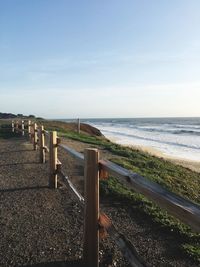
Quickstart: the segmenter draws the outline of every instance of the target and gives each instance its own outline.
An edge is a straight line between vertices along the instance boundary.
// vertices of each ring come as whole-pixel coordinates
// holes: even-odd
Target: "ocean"
[[[119,144],[124,145],[129,145],[147,147],[161,152],[167,156],[183,159],[196,161],[200,161],[200,118],[134,118],[114,119],[81,119],[81,121],[89,124],[97,128],[108,138]]]

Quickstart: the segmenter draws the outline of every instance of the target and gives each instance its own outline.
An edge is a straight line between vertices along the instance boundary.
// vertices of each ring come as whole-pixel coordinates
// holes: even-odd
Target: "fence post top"
[[[83,150],[86,152],[93,151],[96,152],[100,151],[96,148],[87,148]]]

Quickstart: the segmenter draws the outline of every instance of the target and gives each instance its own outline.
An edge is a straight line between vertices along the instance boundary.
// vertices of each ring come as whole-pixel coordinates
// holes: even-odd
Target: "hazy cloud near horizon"
[[[109,1],[86,1],[70,2],[62,0],[57,3],[51,0],[20,1],[20,5],[14,2],[2,0],[0,11],[0,102],[1,112],[8,112],[29,114],[31,113],[48,118],[99,117],[137,117],[200,116],[200,109],[198,103],[200,96],[200,15],[200,2],[196,0],[155,1],[135,1],[129,0],[125,2],[113,0]]]
[[[47,118],[76,118],[115,117],[173,117],[175,113],[177,117],[185,115],[190,117],[194,116],[194,111],[198,114],[199,109],[200,89],[200,84],[169,84],[167,85],[155,85],[131,88],[118,88],[90,89],[86,89],[82,88],[81,90],[67,89],[54,89],[44,90],[40,89],[34,90],[19,90],[17,95],[15,94],[5,92],[1,94],[1,108],[6,111],[8,98],[11,107],[8,112],[19,113],[33,114]],[[188,101],[191,93],[194,99],[192,102]],[[48,104],[46,104],[47,98],[48,100]],[[113,106],[118,108],[113,109]]]

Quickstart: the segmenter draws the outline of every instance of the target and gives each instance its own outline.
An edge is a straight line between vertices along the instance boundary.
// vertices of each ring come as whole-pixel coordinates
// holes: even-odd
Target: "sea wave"
[[[174,129],[156,128],[155,126],[155,128],[141,127],[135,127],[135,129],[136,129],[149,132],[154,132],[165,133],[169,133],[177,135],[193,135],[200,136],[200,130],[198,131],[199,130],[186,129],[182,129],[178,130]]]
[[[173,134],[182,134],[195,135],[200,136],[200,131],[188,130],[177,130],[179,131],[174,131]]]
[[[200,157],[200,118],[129,118],[131,119],[123,118],[118,119],[114,118],[106,119],[102,118],[100,119],[89,119],[81,120],[92,125],[100,129],[103,134],[108,138],[120,144],[125,145],[135,145],[151,147],[166,154],[166,155],[178,157],[191,160],[195,160],[199,161]]]
[[[188,148],[198,150],[200,149],[200,146],[188,144],[173,142],[172,141],[160,140],[156,138],[152,138],[141,136],[136,134],[132,134],[123,132],[116,131],[103,129],[103,133],[115,136],[117,135],[118,137],[120,136],[124,136],[138,139],[148,141],[152,141],[157,143],[170,145],[175,146]]]

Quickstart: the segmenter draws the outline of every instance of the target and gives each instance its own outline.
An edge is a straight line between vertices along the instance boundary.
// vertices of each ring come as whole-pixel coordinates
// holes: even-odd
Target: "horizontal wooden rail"
[[[67,183],[68,186],[74,194],[75,194],[79,201],[82,206],[83,208],[84,206],[84,199],[83,197],[77,190],[74,186],[72,182],[70,181],[69,177],[65,175],[62,171],[59,171],[58,173],[61,177],[65,183]]]
[[[100,160],[99,164],[101,169],[118,178],[123,184],[127,185],[136,191],[153,200],[156,204],[165,209],[183,222],[187,224],[195,231],[200,232],[200,206],[173,193],[162,187],[156,183],[148,180],[140,175],[129,171],[109,161]]]
[[[46,130],[44,130],[44,133],[49,136],[50,136],[50,132]]]
[[[28,129],[25,129],[25,121],[23,120],[21,120],[21,125],[18,120],[16,121],[12,120],[11,125],[13,134],[16,130],[16,133],[19,133],[19,131],[22,135],[23,136],[26,134],[24,133],[28,131]]]
[[[150,181],[144,177],[140,175],[127,170],[127,169],[123,168],[116,164],[109,161],[103,160],[99,160],[99,168],[105,172],[107,172],[112,175],[119,179],[122,183],[152,200],[159,206],[163,208],[180,220],[188,225],[195,231],[200,232],[200,206],[174,193],[169,191],[158,184],[154,182]],[[78,160],[81,165],[84,165],[84,155],[62,144],[58,144],[73,157]]]
[[[45,152],[49,153],[49,149],[48,146],[44,146],[44,148]]]
[[[110,237],[113,239],[120,249],[124,257],[125,257],[132,267],[143,267],[147,266],[144,262],[142,258],[139,256],[137,251],[134,245],[121,233],[120,233],[112,222],[104,213],[100,213],[99,223],[100,227],[102,226],[108,232]]]
[[[84,166],[84,155],[78,152],[73,149],[70,148],[65,145],[61,144],[57,145],[62,148],[67,152],[74,158],[78,161],[80,165]]]

